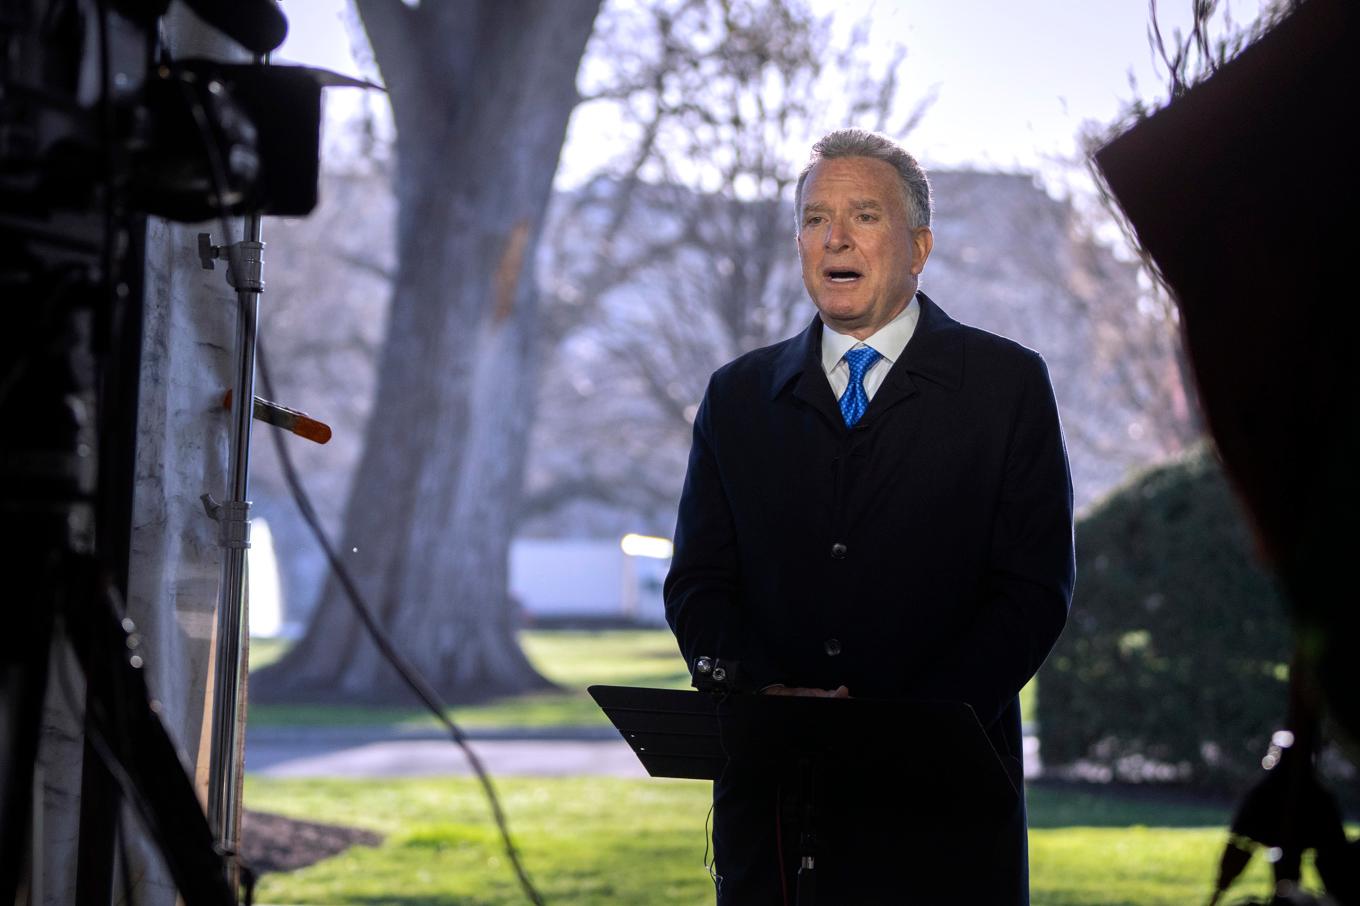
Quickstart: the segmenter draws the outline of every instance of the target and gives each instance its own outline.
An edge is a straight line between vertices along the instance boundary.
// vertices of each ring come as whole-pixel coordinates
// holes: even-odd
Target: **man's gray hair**
[[[915,228],[930,225],[932,209],[931,189],[926,173],[913,156],[891,139],[881,134],[855,128],[832,131],[814,144],[809,160],[799,176],[795,196],[795,218],[801,231],[801,209],[804,186],[811,170],[820,160],[861,157],[885,161],[897,171],[903,191],[910,227]]]

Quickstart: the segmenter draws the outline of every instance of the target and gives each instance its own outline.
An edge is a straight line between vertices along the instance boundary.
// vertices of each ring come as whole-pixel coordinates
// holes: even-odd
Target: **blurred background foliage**
[[[1038,714],[1045,764],[1091,780],[1176,781],[1213,790],[1234,791],[1257,775],[1271,735],[1282,723],[1287,697],[1289,634],[1285,609],[1275,582],[1256,561],[1251,531],[1214,455],[1204,447],[1141,473],[1092,508],[1077,527],[1078,583],[1070,623],[1040,675]]]

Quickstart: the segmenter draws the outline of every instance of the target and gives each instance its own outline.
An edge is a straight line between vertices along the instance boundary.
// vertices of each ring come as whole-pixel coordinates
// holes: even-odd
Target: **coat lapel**
[[[872,399],[863,419],[864,425],[918,392],[915,378],[924,379],[951,391],[961,387],[963,366],[963,344],[961,327],[922,291],[917,296],[921,311],[916,329],[903,352]],[[776,358],[770,396],[774,399],[792,384],[791,394],[817,411],[835,427],[843,429],[844,425],[839,407],[821,366],[821,339],[823,326],[819,316],[814,316],[806,329],[787,343]]]
[[[866,424],[894,406],[918,393],[915,378],[921,378],[953,391],[961,386],[963,362],[962,334],[958,323],[951,318],[924,293],[918,291],[917,296],[921,311],[916,328],[902,354],[894,364],[870,403],[864,417]]]
[[[814,316],[808,327],[784,347],[776,361],[771,397],[775,398],[792,383],[791,395],[814,409],[836,428],[844,429],[843,419],[829,383],[821,367],[821,339],[822,323],[819,316]]]

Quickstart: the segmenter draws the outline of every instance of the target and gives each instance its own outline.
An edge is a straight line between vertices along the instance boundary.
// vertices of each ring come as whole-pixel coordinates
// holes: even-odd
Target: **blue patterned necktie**
[[[863,378],[868,369],[880,358],[880,354],[872,348],[866,346],[848,350],[843,357],[848,364],[850,375],[849,384],[839,400],[839,407],[847,427],[852,427],[860,420],[868,406],[868,398],[863,385]]]

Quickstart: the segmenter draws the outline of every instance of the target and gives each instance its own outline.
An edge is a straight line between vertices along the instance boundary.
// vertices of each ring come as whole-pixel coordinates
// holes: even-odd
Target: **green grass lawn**
[[[560,686],[560,690],[495,700],[474,706],[455,707],[449,711],[455,720],[467,728],[608,726],[608,722],[585,691],[592,684],[632,685],[667,688],[688,688],[688,676],[672,635],[666,630],[641,630],[590,631],[534,630],[521,632],[521,641],[528,657],[543,674]],[[354,725],[437,726],[437,722],[417,704],[409,707],[375,707],[332,705],[269,705],[251,705],[249,716],[251,724],[281,726]],[[250,665],[254,670],[276,660],[285,649],[285,644],[272,640],[253,640]]]
[[[379,848],[358,847],[298,872],[265,875],[258,892],[258,902],[301,904],[506,904],[523,902],[477,787],[469,778],[378,780],[286,780],[249,776],[245,796],[247,807],[317,821],[364,827],[386,835]],[[508,778],[496,782],[530,872],[550,904],[711,904],[713,887],[702,864],[710,786],[701,782],[594,778]],[[1164,799],[1132,798],[1040,785],[1030,790],[1032,899],[1036,906],[1183,906],[1206,901],[1228,817],[1225,808]],[[528,656],[562,691],[453,709],[453,715],[468,727],[606,725],[584,688],[595,683],[686,688],[689,681],[671,636],[662,629],[604,631],[526,631],[521,637]],[[249,720],[256,724],[341,724],[434,725],[418,708],[252,706]],[[260,667],[282,654],[282,643],[254,640],[251,666]],[[1237,889],[1245,894],[1264,891],[1265,869],[1259,863]],[[1025,717],[1034,714],[1034,688],[1021,693]]]
[[[379,848],[357,847],[295,873],[265,875],[257,892],[260,903],[331,904],[506,904],[523,902],[499,845],[485,805],[472,780],[463,778],[365,781],[269,779],[251,776],[246,781],[246,806],[312,820],[367,827],[386,836]],[[695,781],[593,778],[553,779],[514,778],[496,783],[531,875],[549,903],[594,904],[711,904],[712,887],[702,863],[710,785]],[[1100,796],[1042,787],[1030,791],[1032,889],[1034,906],[1185,906],[1206,901],[1224,834],[1225,810]],[[1242,894],[1263,892],[1267,873],[1258,863],[1236,889]]]
[[[680,689],[689,688],[688,674],[671,633],[662,629],[586,631],[564,630],[527,630],[519,636],[528,657],[542,673],[561,687],[560,691],[541,693],[451,709],[453,718],[467,728],[608,726],[607,720],[584,691],[592,684],[629,685]],[[418,706],[381,708],[358,706],[276,705],[251,705],[249,719],[252,724],[270,726],[355,725],[435,726],[437,722]],[[275,661],[286,649],[287,643],[272,639],[255,639],[251,641],[250,668],[257,669]],[[1022,711],[1027,721],[1034,712],[1033,683],[1021,692]]]

